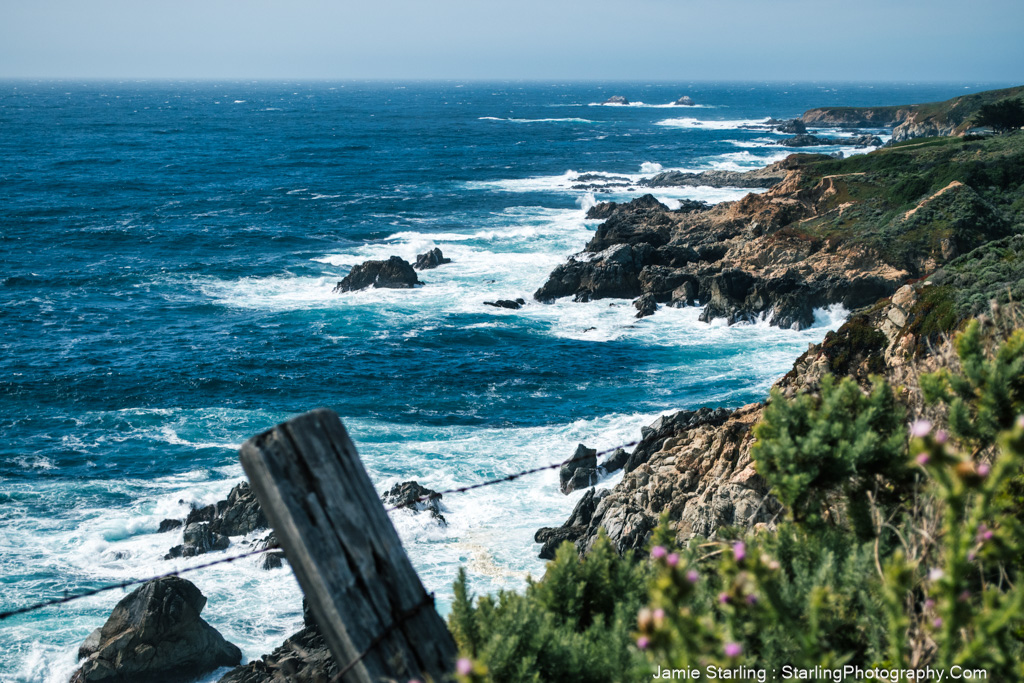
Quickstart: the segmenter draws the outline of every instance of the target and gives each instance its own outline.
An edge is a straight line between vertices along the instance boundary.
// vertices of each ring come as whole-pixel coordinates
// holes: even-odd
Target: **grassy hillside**
[[[1024,95],[1024,86],[988,91],[961,96],[940,102],[882,107],[830,107],[813,109],[804,113],[802,120],[807,124],[830,126],[866,126],[893,127],[913,115],[918,122],[933,120],[941,126],[950,125],[958,134],[969,127],[971,118],[981,106],[1005,99]]]
[[[1016,134],[974,140],[951,137],[909,141],[872,153],[838,160],[818,155],[802,155],[791,159],[793,164],[803,172],[802,189],[818,202],[819,216],[787,227],[786,231],[821,243],[823,248],[854,244],[875,249],[888,263],[908,270],[918,277],[928,275],[929,263],[944,263],[989,241],[1024,231],[1024,135]]]

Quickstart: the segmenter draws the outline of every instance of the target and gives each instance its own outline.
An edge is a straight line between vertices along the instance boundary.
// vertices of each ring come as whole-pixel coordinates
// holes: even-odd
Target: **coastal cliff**
[[[555,269],[533,297],[543,303],[571,295],[578,303],[607,298],[634,298],[641,315],[653,312],[659,305],[703,305],[702,320],[724,319],[731,323],[767,318],[772,325],[801,329],[813,324],[814,309],[837,303],[854,310],[890,295],[909,279],[923,277],[944,263],[983,244],[1009,235],[1020,210],[1007,201],[1007,193],[1017,191],[1023,153],[1020,142],[1012,138],[966,142],[951,138],[895,146],[840,161],[823,155],[796,154],[755,175],[753,182],[784,172],[783,179],[765,192],[709,207],[687,203],[673,212],[649,195],[624,205],[597,205],[589,215],[605,218],[582,251]]]
[[[682,272],[694,275],[695,298],[707,300],[708,318],[725,314],[731,320],[765,311],[777,325],[793,314],[782,286],[764,287],[789,276],[801,298],[823,303],[843,302],[843,291],[858,291],[849,321],[801,356],[776,386],[785,398],[817,390],[825,374],[852,377],[866,390],[873,374],[903,388],[899,398],[912,418],[925,412],[916,378],[951,353],[946,335],[988,308],[990,302],[1020,300],[1024,291],[1024,136],[1010,135],[977,142],[951,138],[901,145],[841,161],[794,155],[781,164],[790,170],[785,180],[767,192],[701,212],[678,214],[662,209],[623,207],[598,229],[586,251],[605,249],[597,259],[578,258],[552,273],[556,284],[565,283],[564,272],[589,266],[593,276],[610,268],[611,256],[629,248],[635,253],[665,253],[664,248],[701,248],[700,239],[715,240],[720,255]],[[619,552],[643,550],[663,515],[679,544],[696,537],[713,538],[721,528],[771,526],[783,509],[755,468],[751,453],[754,426],[762,420],[765,402],[740,407],[723,418],[694,426],[668,415],[647,429],[621,481],[611,489],[589,491],[562,527],[539,530],[537,542],[569,540],[584,556],[605,533]],[[644,266],[637,275],[641,292],[653,278],[640,275],[660,266]],[[581,300],[594,293],[582,282],[576,297]],[[653,248],[650,235],[661,235],[662,245]],[[723,279],[745,286],[723,287]],[[553,557],[553,546],[541,552]],[[758,300],[757,290],[769,295]]]
[[[965,95],[941,102],[881,107],[829,107],[812,109],[804,113],[800,119],[804,124],[814,127],[865,128],[893,128],[893,143],[916,138],[955,135],[960,135],[969,130],[972,118],[982,106],[1024,94],[1024,86],[1009,88]]]

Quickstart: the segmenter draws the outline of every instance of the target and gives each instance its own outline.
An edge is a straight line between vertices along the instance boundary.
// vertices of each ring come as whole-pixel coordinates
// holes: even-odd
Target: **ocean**
[[[644,192],[639,188],[573,189],[580,174],[640,177],[662,170],[752,169],[787,156],[776,135],[742,128],[745,123],[797,116],[813,106],[897,104],[945,99],[989,84],[591,83],[341,83],[43,82],[0,82],[0,611],[110,583],[150,576],[218,557],[163,561],[181,532],[155,533],[160,521],[222,498],[243,477],[236,451],[245,439],[306,410],[326,405],[341,415],[379,491],[410,478],[440,490],[567,458],[579,442],[601,450],[631,441],[659,414],[706,405],[735,407],[761,399],[801,352],[845,319],[841,308],[818,311],[816,326],[799,332],[758,325],[700,324],[697,309],[663,309],[639,321],[629,301],[535,303],[531,298],[552,268],[583,247],[597,224],[583,215],[596,201],[627,200]],[[465,565],[476,594],[523,587],[526,576],[543,573],[533,532],[563,522],[582,493],[561,495],[556,470],[443,500],[448,528],[406,510],[391,514],[414,565],[446,611],[456,570]],[[301,626],[301,594],[288,568],[263,571],[254,558],[189,574],[209,600],[203,616],[251,659],[269,651]],[[105,621],[121,590],[0,622],[0,682],[67,681],[79,643]],[[332,293],[333,286],[358,262],[397,255],[409,260],[437,246],[453,263],[421,273],[418,289]],[[736,200],[748,190],[693,187],[654,191],[663,202]],[[492,308],[482,302],[520,297],[529,301],[520,311]],[[600,106],[611,94],[629,97],[629,106]],[[698,107],[673,107],[681,95],[691,95]]]

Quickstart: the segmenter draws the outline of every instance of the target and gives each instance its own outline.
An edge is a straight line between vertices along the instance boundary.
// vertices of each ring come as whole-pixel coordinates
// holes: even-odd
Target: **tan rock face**
[[[754,426],[762,417],[764,405],[759,403],[738,408],[722,424],[707,424],[679,431],[665,440],[643,465],[628,473],[612,490],[599,492],[595,499],[603,495],[584,529],[576,527],[577,548],[582,554],[591,548],[602,527],[620,551],[642,550],[663,512],[681,544],[695,537],[713,537],[724,526],[771,528],[781,511],[781,505],[769,492],[750,457]],[[914,338],[908,331],[922,285],[898,288],[891,300],[866,315],[867,324],[884,334],[884,342],[878,352],[885,356],[884,374],[893,386],[904,387],[902,396],[911,416],[921,415],[924,409],[917,386],[918,373],[935,369],[936,357],[913,358]],[[822,345],[813,345],[795,362],[793,370],[776,384],[790,398],[800,392],[817,391],[823,376],[830,371],[829,359]],[[860,378],[867,390],[871,361],[865,357],[851,375]]]

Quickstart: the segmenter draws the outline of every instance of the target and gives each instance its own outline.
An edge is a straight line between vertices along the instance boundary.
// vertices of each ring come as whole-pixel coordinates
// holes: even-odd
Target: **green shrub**
[[[478,675],[495,682],[622,681],[633,680],[633,672],[639,661],[629,635],[634,618],[645,597],[649,567],[630,557],[620,557],[603,534],[581,562],[572,543],[564,543],[549,564],[542,580],[528,584],[525,594],[502,590],[496,597],[482,596],[473,604],[464,570],[455,585],[455,599],[449,619],[449,625],[462,654],[477,661]]]
[[[761,422],[754,430],[757,441],[750,452],[759,472],[772,486],[772,491],[791,512],[796,522],[817,527],[829,516],[836,517],[831,505],[833,494],[840,492],[845,496],[850,516],[863,539],[873,534],[866,506],[868,491],[882,486],[890,494],[907,478],[902,456],[905,451],[904,414],[887,383],[876,378],[871,393],[865,396],[855,381],[846,377],[837,383],[833,375],[822,379],[820,395],[802,394],[791,400],[784,400],[778,390],[774,390]]]

